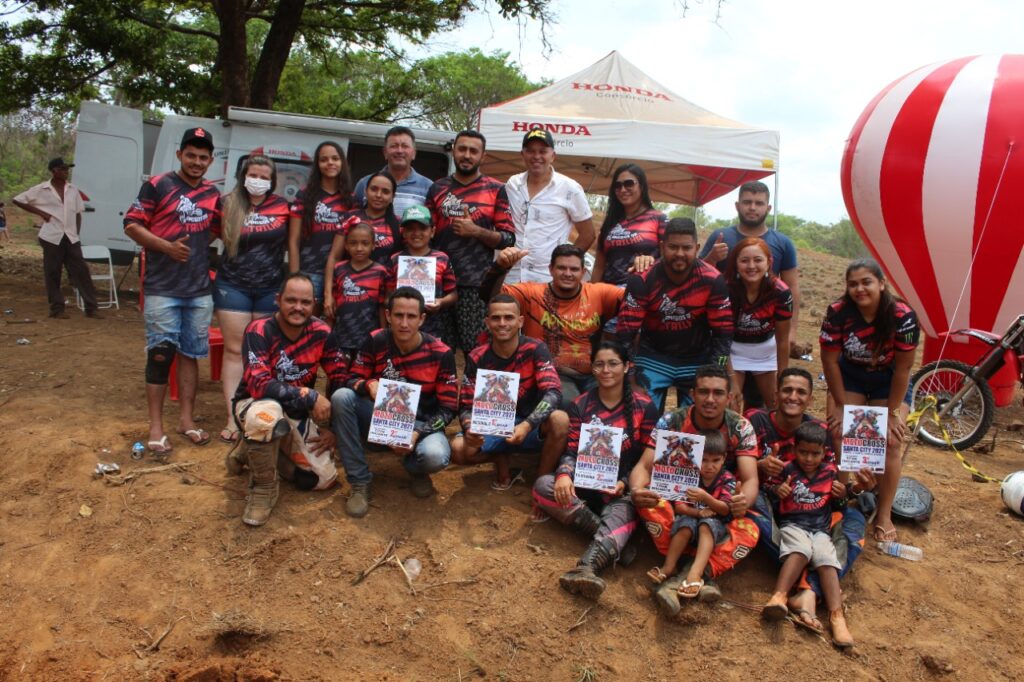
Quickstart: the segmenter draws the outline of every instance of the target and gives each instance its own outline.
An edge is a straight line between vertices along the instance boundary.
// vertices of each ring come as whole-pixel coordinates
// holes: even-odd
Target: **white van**
[[[87,198],[81,236],[84,245],[103,245],[111,249],[116,264],[130,264],[138,248],[123,232],[123,215],[137,195],[142,184],[152,176],[179,168],[175,155],[185,130],[200,125],[213,134],[216,157],[206,176],[224,192],[232,190],[240,163],[253,152],[263,153],[275,160],[279,172],[276,192],[290,201],[306,183],[316,145],[327,139],[338,143],[345,151],[353,185],[363,176],[382,168],[384,135],[392,125],[233,107],[229,109],[227,120],[171,115],[161,120],[145,120],[138,110],[94,102],[82,102],[77,124],[73,180]],[[450,153],[455,133],[414,128],[417,150],[415,170],[433,180],[443,177],[454,171]]]

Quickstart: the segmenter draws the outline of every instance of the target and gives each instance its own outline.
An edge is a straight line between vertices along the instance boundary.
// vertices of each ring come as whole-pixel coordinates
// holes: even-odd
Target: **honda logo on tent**
[[[553,134],[575,136],[590,136],[592,135],[587,126],[580,124],[562,124],[513,121],[512,132],[526,132],[533,129],[540,129],[549,131]]]
[[[594,84],[590,83],[572,82],[572,88],[576,90],[584,90],[600,92],[613,92],[624,93],[659,99],[667,101],[673,101],[666,94],[645,89],[619,85],[614,85],[606,83]]]

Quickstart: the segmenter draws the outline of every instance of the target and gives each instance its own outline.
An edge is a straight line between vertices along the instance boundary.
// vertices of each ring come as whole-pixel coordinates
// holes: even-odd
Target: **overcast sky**
[[[848,3],[801,0],[730,0],[722,4],[720,21],[715,25],[716,3],[692,1],[684,18],[681,2],[670,0],[552,0],[558,23],[548,29],[554,53],[543,56],[538,25],[529,24],[523,29],[498,17],[476,13],[463,27],[430,43],[429,52],[478,47],[486,52],[508,50],[531,79],[560,79],[579,71],[614,50],[675,93],[704,108],[751,125],[781,131],[781,147],[778,206],[780,211],[827,224],[846,217],[838,171],[846,137],[859,114],[872,98],[889,83],[921,66],[974,54],[1024,52],[1024,3],[1019,0],[974,0],[970,2],[895,0]],[[731,216],[733,197],[719,199],[705,207],[714,218]]]

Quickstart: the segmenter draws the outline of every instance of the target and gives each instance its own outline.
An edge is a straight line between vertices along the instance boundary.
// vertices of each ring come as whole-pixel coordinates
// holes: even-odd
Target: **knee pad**
[[[145,371],[146,384],[167,385],[170,371],[176,353],[176,346],[168,341],[164,341],[147,350],[147,361]]]

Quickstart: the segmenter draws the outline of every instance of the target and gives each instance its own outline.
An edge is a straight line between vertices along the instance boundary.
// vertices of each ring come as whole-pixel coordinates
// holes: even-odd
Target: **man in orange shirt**
[[[616,286],[602,283],[583,282],[584,269],[584,251],[572,244],[558,245],[552,252],[549,269],[552,278],[550,283],[524,282],[502,286],[505,275],[511,268],[528,254],[527,250],[511,247],[498,252],[493,266],[481,285],[480,295],[487,300],[499,291],[513,296],[517,301],[525,319],[522,332],[527,336],[543,340],[550,349],[562,386],[562,410],[566,408],[576,397],[590,388],[594,382],[591,371],[592,342],[599,339],[604,323],[616,315],[625,290]]]

